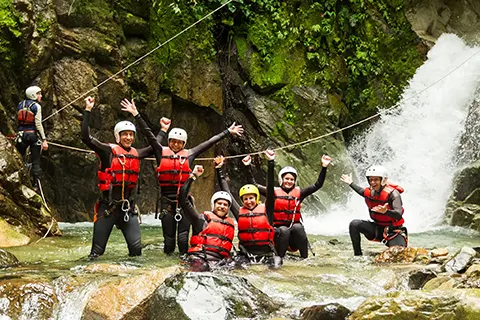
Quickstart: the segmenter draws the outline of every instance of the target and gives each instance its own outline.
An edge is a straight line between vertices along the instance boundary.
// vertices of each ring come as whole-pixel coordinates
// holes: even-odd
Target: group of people
[[[324,184],[327,168],[332,160],[328,155],[322,155],[321,162],[322,168],[316,182],[305,188],[298,187],[298,174],[295,168],[288,166],[278,172],[278,187],[274,187],[274,169],[275,151],[267,149],[265,153],[268,163],[266,187],[256,182],[250,169],[251,157],[247,156],[242,161],[245,167],[248,183],[239,189],[239,204],[232,195],[223,170],[225,159],[222,155],[215,158],[216,179],[221,190],[214,193],[211,199],[211,210],[197,212],[190,190],[193,182],[205,172],[203,166],[193,165],[194,159],[228,135],[242,136],[243,127],[234,123],[227,129],[193,148],[186,150],[187,132],[180,128],[170,128],[171,120],[166,118],[160,120],[161,129],[156,136],[137,110],[134,102],[124,99],[121,103],[122,109],[133,116],[139,129],[149,142],[149,146],[139,149],[132,147],[138,129],[132,122],[124,121],[117,123],[114,129],[115,144],[101,142],[90,135],[89,124],[91,111],[96,103],[93,97],[87,97],[81,132],[82,141],[97,154],[100,160],[97,176],[101,196],[95,205],[92,247],[89,257],[94,259],[103,254],[114,225],[122,231],[127,244],[130,257],[141,255],[142,250],[139,220],[135,206],[141,159],[154,155],[157,163],[156,174],[160,191],[158,210],[164,237],[164,252],[169,255],[173,253],[177,244],[180,253],[195,270],[208,270],[214,267],[228,264],[265,263],[272,267],[279,267],[288,251],[298,251],[301,258],[307,258],[310,246],[304,226],[301,211],[301,204],[305,198],[319,190]],[[386,169],[380,166],[373,166],[365,173],[370,187],[362,188],[353,183],[352,175],[342,175],[341,179],[365,199],[372,221],[354,220],[350,223],[349,230],[355,255],[361,255],[360,234],[364,234],[368,240],[381,241],[388,246],[407,246],[407,232],[403,225],[402,188],[388,182]],[[29,146],[48,148],[41,121],[41,90],[37,87],[31,87],[26,91],[27,99],[18,104],[19,136],[17,147],[21,153]],[[34,165],[32,169],[33,184],[38,179],[40,153],[35,158],[32,151]],[[234,245],[235,221],[228,216],[230,211],[237,223],[239,244],[237,249]],[[262,194],[266,200],[264,204],[259,200]],[[190,227],[193,234],[189,240]]]

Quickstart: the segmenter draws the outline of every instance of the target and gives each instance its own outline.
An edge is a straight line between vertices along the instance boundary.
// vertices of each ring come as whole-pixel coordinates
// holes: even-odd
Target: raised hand
[[[223,166],[225,160],[224,156],[220,155],[214,158],[215,168],[219,168]]]
[[[332,158],[331,157],[327,155],[323,155],[321,159],[322,165],[323,167],[327,167],[330,163],[332,160]],[[332,165],[333,167],[333,164]]]
[[[85,97],[85,108],[87,111],[91,111],[93,109],[95,101],[95,98],[90,96],[89,95],[86,99]]]
[[[343,182],[349,185],[353,182],[352,174],[350,173],[349,175],[343,174],[340,179]]]
[[[229,130],[230,134],[240,136],[243,134],[244,130],[242,126],[243,125],[236,125],[235,121],[228,129],[228,132]]]
[[[271,149],[267,149],[265,152],[265,154],[268,160],[270,161],[275,159],[275,151]]]
[[[195,165],[195,166],[192,172],[195,176],[199,177],[200,176],[204,173],[204,169],[202,165]]]
[[[242,162],[244,166],[248,166],[252,164],[251,163],[252,160],[250,155],[248,155],[242,159]]]
[[[128,112],[134,116],[138,115],[138,112],[133,100],[132,98],[131,102],[127,99],[126,98],[120,103],[123,108],[120,110]]]
[[[160,123],[161,129],[162,131],[167,132],[171,124],[171,120],[169,118],[163,117],[160,119]]]

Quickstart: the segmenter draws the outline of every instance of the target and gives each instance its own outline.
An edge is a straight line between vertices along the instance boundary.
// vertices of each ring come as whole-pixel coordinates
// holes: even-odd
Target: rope
[[[181,31],[163,43],[159,45],[136,60],[114,74],[96,86],[89,90],[85,92],[75,99],[66,105],[45,118],[41,121],[43,122],[47,120],[57,114],[77,101],[84,97],[91,92],[97,89],[121,73],[125,71],[150,55],[154,52],[170,42],[190,29],[198,24],[218,11],[227,5],[234,0],[229,0],[223,4],[197,21]]]

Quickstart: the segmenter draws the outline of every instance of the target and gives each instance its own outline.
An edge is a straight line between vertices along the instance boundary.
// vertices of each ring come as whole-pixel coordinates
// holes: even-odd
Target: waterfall
[[[442,222],[446,202],[450,194],[452,181],[456,168],[456,154],[469,106],[473,102],[480,78],[480,47],[470,47],[454,34],[443,34],[429,52],[427,60],[417,71],[402,95],[398,107],[381,113],[381,118],[350,146],[348,150],[356,167],[354,182],[365,187],[367,183],[364,175],[367,168],[374,164],[382,164],[389,170],[389,179],[405,188],[402,198],[405,210],[405,224],[411,232],[420,232],[432,229]],[[330,235],[348,232],[348,223],[353,219],[368,219],[368,212],[363,199],[352,190],[347,204],[333,208],[326,215],[306,218],[307,233]]]

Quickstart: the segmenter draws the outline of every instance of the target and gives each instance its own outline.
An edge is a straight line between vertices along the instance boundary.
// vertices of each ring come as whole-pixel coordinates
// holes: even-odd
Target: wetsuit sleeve
[[[301,189],[300,196],[300,201],[302,201],[308,196],[319,190],[323,186],[326,176],[327,167],[322,167],[322,169],[319,175],[317,180],[314,184],[307,187],[303,189]]]
[[[188,159],[190,163],[194,163],[193,162],[197,156],[198,156],[207,150],[216,143],[223,139],[229,135],[229,133],[228,128],[221,133],[214,136],[193,148],[188,150],[189,156],[188,154]]]
[[[238,217],[240,208],[240,206],[233,195],[232,194],[230,190],[224,173],[222,169],[223,168],[216,168],[216,172],[217,180],[219,184],[222,191],[226,191],[227,192],[231,195],[232,199],[232,204],[230,209],[236,220],[238,221]]]
[[[271,225],[273,226],[274,204],[275,199],[274,196],[274,182],[273,184],[274,176],[274,160],[270,160],[269,162],[268,160],[267,182],[266,204],[266,211],[268,219]]]
[[[248,183],[255,185],[259,190],[259,193],[264,196],[266,195],[267,191],[266,186],[259,184],[256,182],[250,165],[246,166],[245,167],[245,171],[247,178]]]
[[[359,186],[352,182],[349,186],[357,193],[363,197],[364,195],[364,191],[365,189]]]
[[[90,111],[85,111],[83,120],[81,132],[82,140],[87,146],[98,154],[102,163],[102,167],[104,165],[108,167],[111,153],[111,148],[109,144],[102,143],[90,135],[89,124],[89,120],[91,113]]]
[[[167,133],[161,130],[160,130],[158,134],[157,135],[157,140],[160,145],[165,146],[168,144]]]
[[[387,210],[386,215],[396,220],[400,220],[402,217],[402,207],[403,205],[400,194],[397,190],[394,190],[389,196],[389,201],[388,199],[389,204],[392,209],[393,210]]]
[[[157,165],[160,163],[161,159],[163,146],[161,144],[150,128],[140,114],[139,114],[135,117],[136,123],[137,123],[142,134],[146,136],[149,143],[152,149],[149,154],[150,156],[152,151],[157,161]],[[140,152],[139,155],[140,157]]]
[[[189,220],[193,224],[194,233],[198,234],[203,228],[204,220],[200,219],[202,215],[198,213],[193,205],[189,199],[188,195],[192,184],[194,179],[190,177],[185,183],[180,190],[179,197],[179,202],[181,207]]]
[[[37,111],[35,115],[35,125],[36,129],[40,136],[42,140],[46,140],[46,136],[44,130],[42,122],[42,111],[41,106],[37,103],[36,102]]]

